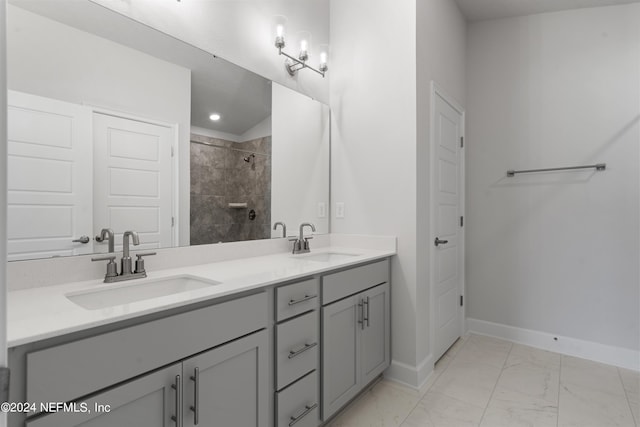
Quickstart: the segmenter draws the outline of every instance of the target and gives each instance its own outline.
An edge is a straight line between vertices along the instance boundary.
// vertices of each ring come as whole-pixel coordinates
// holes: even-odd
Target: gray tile
[[[191,148],[190,159],[191,165],[198,165],[219,168],[224,168],[226,161],[227,149],[223,148],[195,143],[191,143]]]
[[[201,165],[192,165],[190,173],[190,184],[191,194],[207,195],[212,196],[222,196],[226,195],[228,190],[227,179],[227,175],[224,169],[219,169]]]
[[[428,392],[425,397],[409,415],[402,425],[402,427],[444,427],[449,426],[453,427],[474,426],[478,426],[482,417],[484,409],[456,399],[438,393]]]
[[[227,200],[223,197],[215,196],[206,196],[192,195],[191,200],[191,211],[190,215],[192,225],[198,221],[209,224],[227,224],[232,222],[231,216],[225,202]]]

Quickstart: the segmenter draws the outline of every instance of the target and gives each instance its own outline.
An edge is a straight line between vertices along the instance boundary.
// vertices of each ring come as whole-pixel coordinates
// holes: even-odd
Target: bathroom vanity
[[[52,310],[40,316],[41,328],[18,326],[9,353],[12,372],[11,401],[36,405],[27,412],[10,414],[9,426],[41,427],[86,425],[97,426],[223,426],[228,427],[317,426],[326,421],[384,371],[390,361],[390,252],[365,250],[337,251],[330,248],[304,255],[279,254],[162,271],[123,286],[144,286],[149,280],[157,285],[176,277],[207,281],[213,285],[176,294],[107,307],[93,305],[92,298],[76,299],[77,295],[104,294],[100,281],[55,286],[46,290]],[[32,290],[14,292],[13,311],[20,310],[20,294]],[[67,326],[56,325],[54,317],[66,318]],[[89,322],[81,320],[86,312],[94,320]],[[238,277],[238,271],[250,272],[248,276]]]

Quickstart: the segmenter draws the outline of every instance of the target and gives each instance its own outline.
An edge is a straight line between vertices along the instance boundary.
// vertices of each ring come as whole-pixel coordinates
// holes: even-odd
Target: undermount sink
[[[323,262],[328,262],[343,261],[359,255],[359,254],[342,253],[330,252],[325,252],[309,255],[302,255],[294,256],[293,258],[302,260],[306,261]]]
[[[64,295],[72,302],[84,308],[91,310],[95,310],[166,296],[205,288],[221,284],[221,282],[206,280],[186,275],[148,281],[150,280],[145,280],[141,282],[137,281],[133,283],[121,283],[96,290],[90,290],[71,293]]]

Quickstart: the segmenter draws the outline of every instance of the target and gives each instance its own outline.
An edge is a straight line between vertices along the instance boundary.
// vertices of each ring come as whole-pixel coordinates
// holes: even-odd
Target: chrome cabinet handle
[[[448,242],[448,240],[442,240],[437,237],[436,236],[434,243],[436,247],[440,245],[441,244],[447,244]]]
[[[176,391],[175,400],[175,408],[176,415],[171,416],[171,420],[175,422],[176,427],[182,427],[183,423],[182,421],[183,417],[182,410],[182,380],[180,375],[176,375],[175,379],[175,383],[170,386]]]
[[[370,311],[369,298],[367,295],[366,300],[363,300],[363,304],[366,305],[366,318],[363,314],[363,324],[366,320],[366,326],[369,327],[370,325],[370,321],[369,319],[370,315]]]
[[[292,359],[312,348],[318,345],[318,344],[319,343],[315,342],[310,344],[305,344],[301,349],[297,350],[290,350],[288,357],[290,359]]]
[[[199,368],[195,367],[193,376],[190,376],[190,378],[194,383],[194,404],[190,408],[194,413],[194,425],[199,425]]]
[[[80,237],[80,238],[72,240],[72,242],[77,243],[79,243],[86,244],[90,242],[90,238],[88,236],[84,235]]]
[[[303,418],[316,408],[319,407],[317,403],[312,404],[314,405],[308,406],[310,405],[305,405],[305,410],[297,417],[291,416],[290,419],[291,420],[288,425],[291,427],[294,425]]]
[[[297,300],[290,300],[288,304],[290,306],[298,304],[312,299],[317,298],[317,295],[305,295],[305,297],[301,299]]]
[[[359,314],[359,318],[358,322],[361,326],[361,329],[364,329],[365,325],[364,327],[364,303],[362,299],[358,304],[358,305],[360,313]]]

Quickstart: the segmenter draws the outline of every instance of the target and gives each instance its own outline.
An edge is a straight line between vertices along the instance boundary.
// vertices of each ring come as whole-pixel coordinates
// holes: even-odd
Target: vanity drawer
[[[280,389],[294,381],[301,376],[317,368],[319,351],[318,330],[318,311],[313,311],[302,316],[277,325],[276,331],[277,353],[276,361],[277,365],[277,385],[276,389]]]
[[[152,321],[26,354],[26,400],[30,402],[67,402],[137,376],[224,343],[267,326],[267,315],[268,302],[266,293],[260,293]]]
[[[319,406],[318,393],[317,372],[314,371],[286,389],[277,393],[277,427],[311,427],[315,427],[319,425]]]
[[[276,319],[278,322],[313,309],[318,307],[318,299],[319,294],[318,279],[312,279],[276,288]]]
[[[322,292],[323,290],[322,304],[325,305],[343,298],[389,281],[389,259],[336,273],[327,275],[322,277]]]

